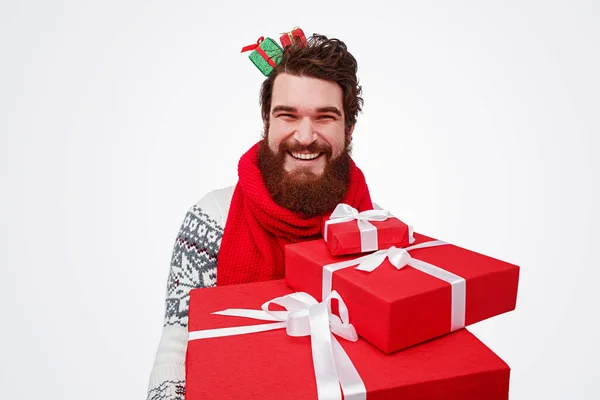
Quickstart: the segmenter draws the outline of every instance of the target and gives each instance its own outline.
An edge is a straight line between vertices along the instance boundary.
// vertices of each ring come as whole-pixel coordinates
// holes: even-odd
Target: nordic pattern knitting
[[[165,330],[157,356],[157,360],[152,372],[148,389],[147,400],[184,400],[185,390],[185,371],[184,366],[188,319],[189,295],[191,289],[216,286],[216,273],[217,259],[223,233],[223,227],[206,213],[197,204],[189,209],[179,230],[173,249],[167,285],[167,292],[165,308],[164,326]]]
[[[178,324],[187,328],[188,318],[189,294],[190,290],[196,288],[211,287],[216,284],[216,263],[223,233],[223,229],[196,206],[193,206],[188,212],[180,229],[173,251],[167,289],[166,308],[164,325],[171,325]]]
[[[185,392],[185,382],[183,381],[176,382],[172,381],[165,381],[148,392],[147,400],[184,400]]]

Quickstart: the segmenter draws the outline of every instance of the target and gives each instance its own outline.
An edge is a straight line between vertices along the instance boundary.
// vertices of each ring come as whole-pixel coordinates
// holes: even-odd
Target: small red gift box
[[[308,241],[285,246],[286,283],[295,290],[307,292],[319,300],[333,289],[341,295],[352,312],[352,322],[359,335],[387,354],[439,336],[499,314],[514,310],[516,302],[519,274],[518,266],[449,244],[415,233],[415,244],[404,249],[381,250],[362,257],[348,256],[333,257],[323,240]]]
[[[303,47],[307,45],[306,38],[304,32],[299,28],[295,28],[290,32],[286,33],[280,36],[280,41],[283,48],[295,44],[298,46]]]
[[[412,228],[392,215],[386,210],[369,210],[361,212],[346,204],[341,203],[337,206],[328,220],[324,221],[323,232],[323,237],[332,255],[341,255],[361,253],[388,248],[392,246],[400,246],[405,247],[414,242]]]
[[[293,293],[283,280],[191,290],[189,310],[189,324],[190,340],[188,344],[186,362],[186,400],[213,399],[290,399],[299,400],[318,399],[314,360],[311,354],[311,337],[289,337],[284,329],[252,333],[228,335],[233,333],[219,329],[264,325],[264,321],[225,315],[215,315],[215,311],[241,307],[259,310],[266,300]],[[352,399],[383,400],[387,399],[508,400],[510,367],[467,330],[463,329],[438,339],[389,356],[382,353],[361,338],[354,342],[339,339],[339,343],[359,374],[366,392]],[[214,338],[197,338],[208,330]]]

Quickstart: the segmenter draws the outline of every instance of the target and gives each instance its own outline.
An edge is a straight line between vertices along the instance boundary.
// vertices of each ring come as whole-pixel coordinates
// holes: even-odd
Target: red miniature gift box
[[[298,46],[303,47],[307,45],[306,38],[304,33],[301,28],[296,27],[290,32],[284,34],[280,36],[280,40],[281,44],[284,48],[293,44],[295,44]]]
[[[413,231],[411,227],[391,215],[389,211],[379,209],[360,212],[347,204],[341,203],[335,209],[329,219],[325,221],[323,228],[323,237],[332,255],[341,255],[363,253],[388,248],[392,246],[400,246],[405,247],[414,242]]]
[[[415,244],[404,249],[392,248],[375,252],[358,258],[351,256],[333,257],[323,240],[314,240],[285,246],[286,281],[290,287],[310,294],[319,300],[333,289],[341,295],[352,312],[352,322],[359,335],[387,354],[439,336],[494,316],[514,310],[516,302],[519,274],[518,266],[449,244],[415,233]]]
[[[281,400],[342,399],[339,383],[328,387],[330,394],[318,396],[315,367],[321,360],[315,360],[312,355],[313,336],[293,337],[286,334],[286,328],[257,332],[252,331],[264,329],[265,321],[239,317],[232,308],[242,307],[259,310],[265,301],[292,293],[283,280],[191,290],[189,310],[189,337],[186,361],[186,400],[212,399],[276,399]],[[341,338],[338,343],[360,379],[359,392],[346,385],[344,399],[383,400],[387,399],[472,400],[508,400],[510,367],[467,330],[464,329],[393,355],[385,355],[364,340],[348,341]],[[318,358],[327,351],[322,349],[316,353]],[[314,316],[312,307],[307,314]],[[340,376],[348,372],[339,370]]]

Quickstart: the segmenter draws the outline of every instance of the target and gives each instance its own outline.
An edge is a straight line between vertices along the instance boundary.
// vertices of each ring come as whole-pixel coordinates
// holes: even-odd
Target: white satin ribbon
[[[319,400],[341,400],[344,394],[344,400],[366,400],[366,388],[351,360],[333,334],[337,335],[349,341],[357,341],[358,337],[353,325],[349,323],[348,309],[340,296],[336,291],[331,291],[322,303],[318,303],[313,297],[306,293],[300,292],[290,294],[268,301],[262,305],[262,310],[242,309],[228,309],[212,313],[218,315],[244,317],[254,319],[278,322],[266,324],[195,331],[189,332],[188,340],[193,340],[253,333],[285,328],[288,335],[293,336],[310,336],[313,362]],[[331,312],[331,299],[339,300],[339,317]],[[268,309],[272,303],[283,307],[288,311],[272,311]]]
[[[340,203],[336,207],[330,217],[325,223],[323,236],[326,243],[328,239],[328,229],[329,225],[357,220],[357,224],[360,232],[361,240],[361,252],[373,251],[378,249],[378,241],[377,228],[368,221],[384,221],[391,217],[391,213],[386,210],[369,210],[361,212],[349,205],[344,203]]]
[[[433,247],[448,244],[437,240],[422,243],[404,248],[398,248],[393,246],[388,249],[380,250],[365,256],[350,260],[323,266],[322,294],[323,298],[327,298],[332,289],[332,278],[335,271],[357,265],[356,269],[362,271],[371,272],[377,268],[387,259],[398,271],[407,265],[451,284],[451,323],[450,330],[453,331],[465,327],[466,301],[466,280],[461,277],[432,264],[411,257],[408,251],[424,248]]]

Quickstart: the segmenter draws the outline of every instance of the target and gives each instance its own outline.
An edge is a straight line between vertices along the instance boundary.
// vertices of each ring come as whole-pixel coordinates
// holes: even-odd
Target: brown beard
[[[348,146],[336,159],[331,159],[332,153],[331,147],[315,143],[305,146],[283,142],[279,146],[279,150],[277,154],[271,151],[266,135],[259,145],[258,163],[266,186],[273,200],[282,207],[309,217],[324,215],[334,209],[337,204],[341,202],[346,195],[350,178],[350,156]],[[318,175],[305,168],[300,168],[291,172],[284,171],[285,156],[289,152],[325,153],[320,156],[326,158],[326,165],[322,174]]]

